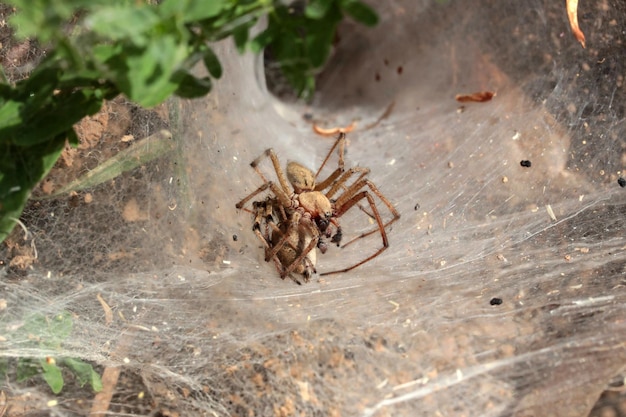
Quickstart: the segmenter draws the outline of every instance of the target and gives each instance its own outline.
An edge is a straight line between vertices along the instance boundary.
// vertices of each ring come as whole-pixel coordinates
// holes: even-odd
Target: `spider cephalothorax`
[[[365,198],[378,228],[362,234],[347,244],[376,232],[380,232],[383,244],[377,251],[355,264],[343,269],[324,273],[322,275],[349,271],[369,261],[384,251],[389,245],[385,229],[400,217],[399,213],[366,176],[371,171],[367,168],[357,167],[344,170],[344,159],[345,134],[341,133],[316,173],[296,162],[288,162],[285,175],[274,151],[270,148],[250,164],[265,183],[236,205],[238,209],[244,208],[247,202],[259,194],[270,190],[271,212],[280,214],[281,221],[271,229],[271,234],[256,233],[265,242],[266,260],[274,259],[282,278],[294,272],[299,273],[304,263],[315,269],[315,257],[310,256],[317,246],[323,254],[328,248],[323,238],[330,238],[332,243],[339,245],[344,235],[337,219]],[[318,181],[319,174],[336,148],[338,151],[339,159],[337,168],[324,181]],[[278,182],[269,181],[259,168],[260,161],[268,157],[272,162]],[[393,217],[384,224],[372,195],[376,196],[389,210]],[[255,215],[255,225],[259,217],[258,211],[252,211]],[[348,182],[356,173],[357,177],[352,183]],[[255,201],[253,208],[259,203]]]

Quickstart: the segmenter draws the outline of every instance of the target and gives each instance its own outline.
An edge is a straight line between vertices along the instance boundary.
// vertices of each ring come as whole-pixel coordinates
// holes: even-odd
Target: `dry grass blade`
[[[172,139],[172,134],[165,130],[163,130],[137,142],[101,164],[85,175],[75,180],[46,197],[40,198],[45,199],[56,197],[70,192],[91,188],[117,177],[123,173],[136,168],[166,154],[174,149],[174,142]]]

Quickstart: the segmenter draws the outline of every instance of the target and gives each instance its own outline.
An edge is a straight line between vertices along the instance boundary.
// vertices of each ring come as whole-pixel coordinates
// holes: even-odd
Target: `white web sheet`
[[[74,229],[60,223],[46,235],[68,251],[62,258],[40,241],[41,265],[27,279],[2,282],[8,325],[18,325],[30,313],[74,312],[74,331],[62,352],[141,375],[152,396],[187,415],[339,415],[343,416],[432,415],[586,415],[611,378],[622,371],[626,357],[624,220],[626,191],[616,183],[624,162],[623,50],[610,36],[620,36],[626,14],[623,4],[591,9],[587,33],[588,49],[583,51],[568,31],[564,4],[538,1],[510,3],[483,1],[436,3],[387,1],[376,5],[383,21],[373,30],[345,24],[331,62],[319,79],[320,92],[312,106],[282,104],[264,89],[258,58],[238,55],[230,42],[217,47],[226,74],[207,99],[172,104],[181,121],[173,129],[182,146],[176,159],[148,166],[137,184],[122,187],[112,199],[123,200],[133,193],[151,216],[140,224],[108,223],[112,205],[93,203]],[[235,211],[235,204],[262,183],[248,164],[268,147],[273,147],[283,162],[294,159],[315,169],[333,142],[313,133],[306,112],[327,126],[358,124],[348,136],[346,165],[371,167],[370,178],[402,214],[389,233],[390,247],[382,255],[350,273],[333,275],[300,286],[280,280],[272,263],[265,262],[248,213]],[[380,236],[373,235],[343,250],[333,247],[317,258],[319,272],[349,265],[380,246]],[[124,239],[128,258],[96,264],[97,253],[82,253],[81,247],[106,247],[117,238]],[[346,240],[371,226],[362,212],[355,210],[342,219]],[[490,102],[459,104],[454,96],[477,91],[496,91]],[[112,323],[106,323],[96,295],[100,293],[116,314]],[[20,356],[20,343],[9,341],[2,355]],[[616,15],[617,28],[603,22]]]

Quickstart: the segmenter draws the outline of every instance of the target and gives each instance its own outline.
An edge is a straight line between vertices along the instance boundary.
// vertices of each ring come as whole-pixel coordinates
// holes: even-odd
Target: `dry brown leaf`
[[[495,92],[485,91],[480,92],[476,92],[471,94],[458,94],[454,97],[457,101],[462,103],[469,102],[483,102],[490,101],[496,94]]]
[[[585,37],[584,33],[580,30],[578,22],[577,13],[578,0],[567,0],[567,13],[570,24],[571,29],[576,39],[579,41],[583,48],[585,48]]]
[[[325,129],[318,126],[314,123],[313,128],[314,132],[320,135],[325,136],[333,136],[339,133],[348,133],[354,130],[356,126],[356,122],[354,120],[351,124],[345,127],[338,127]]]

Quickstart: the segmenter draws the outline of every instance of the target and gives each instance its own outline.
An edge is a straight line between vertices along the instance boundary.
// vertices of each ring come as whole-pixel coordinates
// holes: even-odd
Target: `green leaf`
[[[37,313],[27,317],[23,325],[14,333],[13,338],[18,339],[25,339],[32,345],[53,349],[58,348],[61,344],[71,334],[72,325],[71,312],[63,311],[52,317]]]
[[[52,363],[48,363],[45,358],[39,360],[40,365],[43,370],[42,376],[49,386],[54,394],[59,394],[62,390],[64,383],[62,373],[60,368],[56,364]]]
[[[59,344],[63,341],[68,338],[71,333],[73,327],[73,323],[71,313],[67,311],[63,311],[50,319],[48,329],[48,336],[55,344]]]
[[[162,16],[166,16],[179,15],[185,23],[197,21],[214,17],[219,15],[223,8],[228,5],[226,1],[222,0],[212,0],[208,1],[204,0],[165,0],[158,6]]]
[[[327,23],[318,25],[311,27],[309,33],[307,33],[306,40],[308,56],[310,62],[313,68],[319,68],[325,63],[330,52],[335,34],[336,26],[336,22],[329,22]]]
[[[159,104],[176,91],[179,86],[173,76],[188,56],[188,45],[178,43],[173,36],[164,36],[155,39],[148,45],[146,49],[130,48],[126,50],[125,55],[116,56],[106,63],[114,71],[113,78],[119,89],[132,100],[145,107],[152,107]]]
[[[22,122],[22,119],[20,115],[24,105],[23,101],[19,100],[8,100],[2,103],[1,102],[0,113],[0,132],[6,129],[14,129],[19,127]],[[5,137],[0,137],[0,141],[4,141],[8,140],[8,136],[3,136]]]
[[[30,358],[19,358],[18,361],[16,371],[16,376],[17,382],[21,383],[31,378],[36,375],[38,375],[40,371],[40,367]]]
[[[250,50],[254,53],[258,53],[262,51],[266,46],[273,42],[276,35],[273,31],[268,28],[255,37],[249,44]]]
[[[305,16],[311,19],[322,19],[326,14],[326,13],[334,1],[335,0],[312,0],[307,6],[305,10]]]
[[[211,48],[207,46],[203,51],[203,60],[206,67],[210,75],[217,79],[221,78],[222,72],[222,67],[217,57]]]
[[[178,96],[182,98],[196,98],[204,96],[210,92],[212,84],[210,77],[197,78],[186,72],[181,72],[178,88],[175,93]]]
[[[150,35],[153,28],[159,24],[161,20],[155,8],[144,5],[132,7],[121,4],[99,9],[87,17],[85,23],[87,27],[105,38],[113,40],[120,40],[129,39],[135,46],[146,46],[151,40]]]
[[[93,57],[97,60],[96,61],[102,64],[105,64],[123,53],[124,44],[119,43],[113,44],[103,44],[95,45],[92,50]]]
[[[222,9],[226,6],[228,2],[223,0],[212,0],[208,1],[204,0],[189,0],[186,8],[184,12],[184,22],[190,22],[197,21],[218,16]],[[181,0],[171,0],[176,2]]]
[[[69,358],[64,358],[62,361],[63,365],[67,366],[76,376],[79,384],[82,388],[88,382],[92,388],[96,392],[102,391],[102,381],[100,375],[95,371],[91,365],[79,359]]]
[[[360,1],[356,0],[342,0],[341,3],[341,8],[348,14],[357,21],[364,24],[368,26],[375,26],[378,22],[379,19],[377,14],[371,7],[364,3]]]
[[[63,133],[46,142],[32,146],[18,146],[13,144],[0,142],[0,241],[4,240],[14,228],[32,189],[50,170],[62,152],[67,134]]]
[[[33,108],[27,104],[22,111],[26,117],[22,116],[22,123],[9,129],[0,129],[0,136],[12,137],[13,141],[20,146],[30,146],[46,142],[59,135],[66,139],[68,130],[72,130],[72,126],[86,116],[97,113],[102,105],[102,97],[93,90],[84,89],[66,93],[61,93],[54,95],[44,108]]]
[[[239,52],[242,53],[244,52],[249,35],[249,28],[247,24],[243,24],[245,25],[241,25],[234,29],[232,33],[235,44]]]

